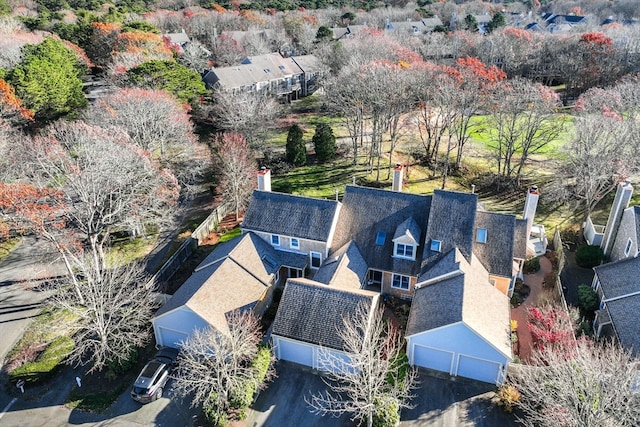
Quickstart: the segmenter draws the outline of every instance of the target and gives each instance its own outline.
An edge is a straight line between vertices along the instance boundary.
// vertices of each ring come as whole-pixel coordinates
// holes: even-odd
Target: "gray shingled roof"
[[[340,350],[344,350],[344,343],[337,332],[344,326],[343,318],[355,315],[357,307],[361,304],[365,305],[370,310],[376,307],[379,295],[375,292],[363,291],[346,291],[305,279],[288,279],[273,325],[272,334],[309,343]]]
[[[240,88],[244,86],[251,86],[261,82],[268,82],[274,80],[280,80],[295,75],[299,75],[303,72],[298,65],[289,58],[284,58],[278,53],[271,53],[269,54],[252,56],[245,58],[245,63],[233,66],[212,68],[207,75],[208,83],[213,84],[218,83],[225,89]]]
[[[326,259],[324,263],[314,276],[313,280],[320,283],[343,289],[360,289],[366,277],[368,267],[356,245],[352,240],[334,253],[331,257]]]
[[[417,275],[423,250],[424,236],[431,200],[430,196],[418,195],[379,189],[354,186],[347,186],[344,195],[332,247],[338,249],[351,240],[355,242],[369,268],[385,271],[393,271],[399,274]],[[418,240],[420,244],[417,249],[416,261],[393,258],[393,238],[399,225],[412,216],[416,222],[421,228]],[[385,233],[386,237],[383,245],[376,245],[376,235],[381,231]]]
[[[515,227],[516,219],[514,215],[503,214],[478,211],[476,215],[476,226],[474,232],[473,252],[490,274],[506,277],[511,277],[513,273],[513,266],[515,231]],[[487,230],[487,236],[486,243],[481,243],[477,242],[476,235],[478,229],[483,228]]]
[[[311,54],[309,55],[292,56],[291,59],[294,63],[296,63],[301,70],[306,73],[316,73],[322,71],[324,68],[324,66],[318,57]]]
[[[516,219],[515,223],[514,238],[514,251],[513,256],[514,258],[525,259],[527,258],[526,254],[528,237],[527,234],[527,221],[523,219]]]
[[[247,233],[216,248],[165,304],[155,313],[156,318],[185,305],[218,330],[226,331],[228,327],[225,314],[237,309],[251,307],[262,297],[279,266],[270,264],[266,257],[277,262],[277,253],[273,248],[256,235]]]
[[[474,256],[469,264],[463,254],[456,249],[455,256],[462,274],[425,286],[415,291],[407,326],[406,337],[454,323],[462,322],[507,356],[511,357],[510,326],[510,311],[508,298],[489,283],[488,273]]]
[[[457,254],[460,252],[455,249],[452,249],[446,253],[431,264],[429,269],[428,269],[420,275],[416,283],[417,286],[422,282],[428,281],[446,274],[455,271],[459,268],[459,263],[457,259]]]
[[[280,193],[255,190],[246,211],[242,226],[243,230],[251,230],[286,236],[290,236],[322,242],[327,242],[330,236],[331,227],[338,210],[339,202]]]
[[[640,354],[640,283],[638,279],[640,275],[640,258],[630,258],[593,268],[599,281],[606,307],[621,345],[633,351],[635,355]]]
[[[430,250],[431,240],[437,240],[441,242],[441,253],[445,253],[454,248],[458,248],[469,262],[471,258],[474,236],[474,228],[477,209],[477,195],[473,193],[467,193],[438,190],[434,190],[426,236],[426,246],[423,265],[429,265],[434,258],[441,256],[441,254]]]
[[[393,237],[393,241],[400,237],[405,236],[410,237],[414,241],[419,244],[421,244],[420,239],[422,231],[419,225],[418,225],[413,217],[409,217],[404,221],[397,227]]]

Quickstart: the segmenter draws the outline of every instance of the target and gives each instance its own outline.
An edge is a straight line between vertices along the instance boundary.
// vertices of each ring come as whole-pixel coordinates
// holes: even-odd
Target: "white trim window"
[[[300,243],[298,238],[291,237],[290,240],[290,248],[293,249],[299,249],[300,247]]]
[[[633,243],[631,238],[629,238],[626,245],[624,253],[625,258],[626,257],[628,257],[631,250],[632,245]]]
[[[478,228],[476,234],[476,241],[479,243],[486,243],[487,241],[487,229],[485,228]]]
[[[410,260],[415,260],[415,245],[408,245],[400,243],[395,243],[394,256],[401,258],[412,259]]]
[[[441,252],[441,241],[432,239],[431,242],[430,247],[431,251],[437,252]]]
[[[280,236],[278,235],[271,235],[271,244],[274,246],[280,246]]]
[[[322,260],[322,254],[318,252],[310,252],[310,266],[312,269],[316,269],[320,268]]]
[[[393,274],[391,287],[395,289],[408,290],[409,290],[410,281],[410,277],[408,276],[401,275],[397,274]]]

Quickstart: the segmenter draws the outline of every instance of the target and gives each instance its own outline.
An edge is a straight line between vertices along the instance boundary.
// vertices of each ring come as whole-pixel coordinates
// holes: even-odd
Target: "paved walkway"
[[[517,332],[519,347],[519,353],[518,355],[523,362],[527,362],[531,356],[532,342],[532,338],[528,328],[528,321],[527,308],[537,306],[538,296],[544,292],[543,286],[543,282],[546,275],[551,272],[553,268],[551,263],[545,256],[539,257],[540,263],[540,270],[533,274],[528,274],[524,275],[524,283],[529,286],[531,290],[529,295],[526,299],[520,306],[511,309],[511,319],[518,322]]]

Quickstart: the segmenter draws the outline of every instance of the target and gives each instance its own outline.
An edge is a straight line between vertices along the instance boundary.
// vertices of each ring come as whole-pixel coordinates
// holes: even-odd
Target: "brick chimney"
[[[399,163],[395,165],[393,173],[393,177],[392,190],[396,192],[400,192],[402,191],[403,183],[403,166]]]
[[[530,234],[532,226],[534,221],[539,195],[538,188],[535,184],[528,188],[527,196],[525,202],[524,208],[523,217],[527,222],[527,239]]]
[[[604,234],[601,245],[604,254],[609,256],[613,247],[623,213],[624,210],[628,207],[633,191],[633,187],[628,180],[627,180],[618,184],[614,200],[605,228]]]
[[[264,166],[262,166],[257,174],[258,186],[258,190],[265,191],[271,191],[271,174],[270,169],[268,169]]]

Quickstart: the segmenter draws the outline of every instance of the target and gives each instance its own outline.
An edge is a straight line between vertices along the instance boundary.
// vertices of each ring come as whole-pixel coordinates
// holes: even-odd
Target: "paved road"
[[[50,278],[64,274],[65,270],[63,264],[58,261],[57,255],[51,249],[46,241],[32,237],[25,237],[18,246],[5,258],[0,263],[0,338],[0,365],[8,352],[22,335],[24,330],[33,318],[39,312],[40,304],[44,297],[43,293],[38,291],[36,285]]]

